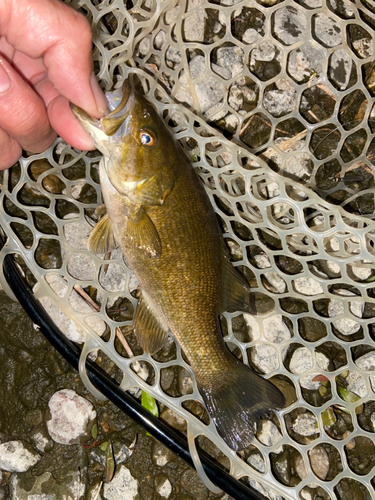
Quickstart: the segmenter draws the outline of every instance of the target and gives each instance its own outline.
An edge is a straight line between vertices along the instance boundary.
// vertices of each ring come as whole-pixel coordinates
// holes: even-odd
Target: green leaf
[[[142,391],[141,399],[141,403],[143,407],[144,407],[154,415],[154,416],[159,417],[159,413],[157,404],[154,398],[146,392]]]
[[[91,434],[93,439],[95,440],[97,437],[98,433],[98,429],[97,424],[94,424],[91,430]]]
[[[323,412],[322,413],[322,421],[324,426],[328,427],[332,426],[335,422],[336,421],[336,417],[334,411],[333,412],[332,408],[326,408],[328,409]]]
[[[114,475],[115,469],[115,463],[114,459],[112,443],[110,442],[109,441],[106,451],[106,455],[105,472],[104,479],[106,483],[109,483],[112,479]]]
[[[157,404],[154,398],[146,392],[142,391],[141,398],[141,403],[143,407],[144,407],[154,415],[154,416],[159,417],[159,413]],[[147,437],[152,435],[147,432],[146,433]]]
[[[106,441],[102,443],[100,447],[100,448],[102,451],[106,451],[107,448],[109,443],[110,442]]]
[[[352,392],[339,385],[338,386],[338,391],[343,400],[350,403],[358,401],[360,398],[359,396]]]

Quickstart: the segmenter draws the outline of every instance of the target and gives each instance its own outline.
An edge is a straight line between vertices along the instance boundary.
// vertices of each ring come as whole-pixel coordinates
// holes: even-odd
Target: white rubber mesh
[[[289,389],[290,405],[270,421],[264,421],[253,447],[240,457],[230,450],[218,436],[211,422],[208,427],[181,406],[184,401],[202,400],[195,386],[180,397],[171,397],[160,387],[161,369],[178,366],[191,372],[178,347],[168,361],[158,361],[143,354],[131,359],[120,355],[115,347],[116,328],[131,324],[131,318],[112,320],[108,314],[122,299],[131,313],[137,302],[133,295],[137,283],[118,251],[109,256],[90,256],[84,245],[90,230],[97,220],[94,210],[101,200],[97,172],[99,154],[76,152],[59,140],[45,153],[22,158],[19,167],[4,173],[0,224],[9,239],[0,256],[17,253],[47,311],[60,314],[61,326],[72,339],[85,342],[81,362],[81,376],[89,387],[83,363],[90,352],[100,350],[99,359],[111,359],[105,366],[122,380],[122,388],[140,387],[187,421],[189,436],[205,435],[229,458],[232,475],[246,478],[273,498],[348,498],[349,489],[371,499],[374,462],[366,451],[373,446],[375,423],[375,348],[374,343],[375,289],[374,153],[375,149],[373,99],[375,72],[373,62],[375,11],[371,2],[332,0],[259,0],[253,2],[163,1],[139,1],[127,11],[122,0],[78,0],[69,3],[86,14],[94,29],[94,57],[99,81],[108,91],[119,77],[136,73],[144,84],[145,91],[194,164],[221,219],[235,263],[247,275],[262,307],[258,317],[226,313],[227,331],[225,338],[235,352],[259,371],[278,378]],[[78,298],[77,285],[94,294],[99,311]],[[142,360],[146,382],[129,366]],[[206,123],[215,123],[231,140]]]

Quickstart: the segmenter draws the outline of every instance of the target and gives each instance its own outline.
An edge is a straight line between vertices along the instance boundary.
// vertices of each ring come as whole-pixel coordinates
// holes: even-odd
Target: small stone
[[[274,423],[268,420],[264,420],[262,423],[262,428],[260,432],[257,436],[258,440],[265,446],[272,446],[276,444],[282,437],[282,436],[277,427]]]
[[[42,457],[28,444],[22,441],[9,441],[4,443],[0,444],[0,469],[10,472],[25,472],[38,463]]]
[[[333,47],[341,44],[342,41],[341,30],[337,22],[331,17],[322,12],[314,15],[314,29],[316,37],[327,47]]]
[[[281,343],[291,338],[291,332],[287,326],[284,322],[281,314],[275,315],[263,319],[263,329],[265,338],[271,342],[276,343]]]
[[[339,90],[345,90],[349,83],[353,62],[351,57],[345,49],[340,49],[333,52],[330,60],[330,64],[328,69],[328,73],[329,77],[337,86]]]
[[[359,368],[366,371],[374,371],[375,369],[375,351],[371,351],[358,358],[355,362],[355,363],[358,367]]]
[[[113,478],[110,483],[105,483],[103,489],[103,498],[107,500],[119,500],[121,497],[121,500],[134,500],[138,495],[138,481],[134,478],[132,476],[128,468],[123,465],[121,465],[117,470]]]
[[[206,113],[217,104],[223,100],[225,93],[225,88],[223,84],[219,82],[207,73],[204,56],[197,55],[190,61],[189,65],[190,75],[193,80],[200,80],[194,84],[199,103],[202,113]],[[190,105],[194,104],[190,95],[190,94],[184,90],[180,90],[176,95],[176,99],[181,102],[185,102]],[[187,81],[186,74],[182,73],[180,77],[180,82],[182,86],[186,88],[188,86]]]
[[[315,434],[318,432],[317,421],[315,416],[310,414],[302,414],[297,416],[297,417],[293,423],[293,430],[298,434],[302,436],[310,436]]]
[[[313,362],[311,353],[309,349],[305,347],[299,347],[294,351],[289,364],[289,370],[293,373],[298,375],[303,373],[309,370],[313,367]]]
[[[323,51],[315,47],[309,42],[290,52],[288,63],[288,71],[292,78],[298,82],[302,82],[311,78],[313,73],[320,75],[323,70],[323,62],[325,59]]]
[[[155,49],[160,50],[166,42],[166,34],[164,30],[160,30],[157,34],[154,39],[154,45]]]
[[[242,41],[247,44],[251,44],[255,43],[261,39],[262,37],[262,35],[252,28],[248,28],[244,33],[242,37]]]
[[[183,25],[183,33],[185,41],[190,42],[204,42],[206,21],[207,17],[206,11],[203,8],[199,9],[196,8],[202,4],[202,0],[189,0],[188,5],[188,11],[196,9],[196,11],[186,16]]]
[[[357,395],[361,398],[365,397],[367,394],[367,390],[365,381],[361,375],[357,372],[351,371],[349,371],[348,375],[346,378],[347,386],[347,390]]]
[[[287,288],[286,282],[284,280],[278,273],[274,272],[268,272],[264,274],[264,276],[270,286],[268,288],[274,293],[276,293],[281,294],[286,292]]]
[[[170,496],[172,492],[172,487],[171,483],[168,478],[165,474],[161,474],[157,476],[156,476],[154,480],[155,482],[155,489],[157,493],[160,497],[168,499]]]
[[[43,425],[40,425],[33,430],[31,436],[34,442],[34,445],[39,452],[43,453],[50,450],[53,446],[53,442],[52,441],[49,437]]]
[[[264,93],[263,104],[264,108],[271,114],[276,117],[280,117],[285,115],[291,112],[296,108],[297,98],[297,94],[295,90],[286,91],[278,90],[269,90]]]
[[[318,445],[309,452],[309,458],[311,467],[315,474],[320,479],[324,481],[329,471],[329,458],[327,453],[322,446]]]
[[[318,295],[323,293],[323,289],[319,282],[312,278],[303,277],[293,280],[294,287],[297,292],[307,296],[313,296]]]
[[[244,55],[243,50],[238,47],[234,46],[235,47],[222,47],[217,50],[217,54],[216,63],[219,66],[227,69],[232,78],[242,73],[243,69]]]
[[[324,354],[320,352],[316,352],[315,355],[316,360],[318,367],[325,371],[328,371],[329,366],[330,362],[329,358]]]
[[[158,466],[163,467],[168,463],[175,458],[175,457],[174,453],[160,443],[156,441],[154,441],[152,447],[152,455],[151,455],[153,463]]]
[[[301,387],[302,387],[309,390],[318,390],[321,385],[321,382],[317,381],[313,381],[313,380],[316,376],[321,374],[315,373],[311,373],[301,378],[300,379],[300,383]]]
[[[276,351],[273,347],[269,345],[264,343],[260,343],[255,346],[251,349],[251,359],[253,363],[262,373],[267,374],[275,370],[279,367],[278,356]]]
[[[265,467],[265,463],[264,459],[260,453],[252,453],[248,458],[247,460],[248,464],[256,470],[261,473],[265,473],[266,468]]]
[[[54,441],[61,444],[75,444],[87,441],[91,438],[91,430],[96,420],[96,412],[90,402],[77,394],[72,390],[65,389],[55,393],[50,399],[48,405],[50,411],[51,417],[46,423],[49,434]]]
[[[186,432],[187,428],[187,423],[185,419],[172,410],[168,408],[164,409],[160,416],[160,418],[166,422],[169,425],[175,429],[181,432]]]
[[[305,37],[307,25],[306,16],[304,12],[291,6],[287,6],[277,10],[274,15],[274,30],[276,37],[282,41],[286,45],[291,45],[301,40]]]

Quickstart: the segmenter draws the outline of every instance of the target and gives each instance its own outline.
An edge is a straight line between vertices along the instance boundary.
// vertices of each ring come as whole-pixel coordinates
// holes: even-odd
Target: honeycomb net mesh
[[[95,209],[101,202],[98,174],[99,154],[75,151],[59,139],[46,153],[21,157],[19,164],[2,174],[0,224],[8,239],[0,255],[13,254],[38,298],[69,338],[84,344],[80,364],[81,377],[94,393],[83,367],[89,355],[138,398],[141,389],[154,397],[166,414],[186,430],[194,453],[194,439],[221,457],[233,476],[247,481],[272,498],[333,499],[370,498],[374,495],[375,367],[375,212],[374,208],[375,122],[375,67],[373,62],[375,9],[370,1],[310,0],[205,1],[145,0],[125,5],[122,0],[77,0],[68,3],[85,14],[92,25],[94,36],[93,57],[98,78],[104,90],[133,74],[193,163],[216,210],[234,262],[249,280],[256,298],[259,315],[223,314],[222,325],[225,341],[235,355],[284,389],[289,405],[275,416],[261,422],[252,446],[237,455],[220,439],[205,410],[190,368],[178,345],[170,338],[165,348],[152,358],[143,353],[129,329],[137,302],[137,281],[118,250],[102,257],[89,254],[86,245],[88,234],[98,219]],[[123,335],[129,343],[125,349],[119,340]]]

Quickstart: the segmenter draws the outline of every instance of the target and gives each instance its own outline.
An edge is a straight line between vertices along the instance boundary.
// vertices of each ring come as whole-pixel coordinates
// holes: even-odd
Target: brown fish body
[[[162,206],[151,207],[146,211],[153,222],[161,240],[162,251],[159,259],[152,259],[146,253],[129,250],[124,244],[122,248],[127,262],[138,278],[142,292],[146,295],[149,304],[164,325],[172,332],[187,356],[197,377],[203,380],[206,372],[213,373],[227,369],[227,358],[218,321],[220,312],[222,288],[221,283],[223,253],[224,243],[214,212],[201,183],[181,151],[176,148],[175,164],[176,178],[173,189]],[[103,193],[109,216],[115,217],[113,205]],[[121,232],[116,238],[121,243]],[[114,193],[109,196],[113,201]]]
[[[141,294],[134,320],[134,329],[143,348],[152,355],[163,346],[169,331],[173,334],[188,358],[200,392],[219,433],[232,449],[242,449],[251,442],[256,420],[267,412],[284,406],[284,398],[277,388],[232,356],[225,346],[220,329],[219,314],[227,310],[254,312],[250,304],[250,291],[244,278],[235,270],[227,257],[225,244],[213,209],[201,183],[180,147],[176,144],[154,109],[146,100],[125,84],[122,95],[116,94],[116,108],[100,122],[95,122],[80,110],[75,110],[76,115],[92,136],[98,147],[104,154],[100,169],[102,191],[107,213],[96,226],[89,240],[89,249],[95,253],[105,253],[119,244],[127,262],[139,279]]]

